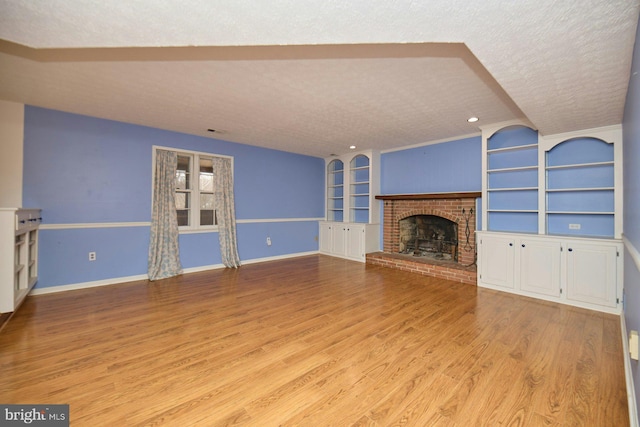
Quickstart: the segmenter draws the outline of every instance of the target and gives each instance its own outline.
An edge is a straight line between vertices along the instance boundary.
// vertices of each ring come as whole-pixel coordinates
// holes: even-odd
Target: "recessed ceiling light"
[[[470,123],[473,123],[478,121],[479,119],[480,118],[473,116],[475,117],[471,117],[468,119],[466,120]]]
[[[354,145],[352,145],[349,147],[351,150],[356,149],[356,146]]]

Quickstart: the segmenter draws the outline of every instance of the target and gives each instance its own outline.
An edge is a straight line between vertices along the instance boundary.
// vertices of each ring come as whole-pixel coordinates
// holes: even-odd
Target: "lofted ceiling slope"
[[[188,1],[162,2],[139,0],[114,6],[113,2],[64,0],[37,3],[12,0],[0,0],[0,99],[120,121],[321,157],[343,153],[351,146],[387,150],[478,133],[478,126],[516,119],[529,120],[543,135],[621,123],[622,119],[640,2],[582,0],[567,2],[544,0],[519,2],[486,0],[480,6],[457,0],[412,1],[370,0],[312,2],[295,0]],[[465,120],[473,114],[481,119],[472,125]]]

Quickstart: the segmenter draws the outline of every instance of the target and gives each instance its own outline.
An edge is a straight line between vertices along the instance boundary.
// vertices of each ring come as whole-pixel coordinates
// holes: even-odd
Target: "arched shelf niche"
[[[519,123],[493,127],[489,129],[483,129],[483,142],[485,155],[483,159],[483,186],[486,190],[483,200],[483,229],[491,231],[530,233],[538,233],[539,197],[538,132],[529,126]]]
[[[342,161],[338,159],[334,159],[328,163],[327,168],[327,220],[330,221],[342,222],[344,218],[344,165]]]
[[[585,237],[614,238],[616,234],[616,155],[614,142],[592,136],[578,136],[563,140],[545,150],[545,213],[546,235],[569,235]]]
[[[351,159],[350,166],[350,221],[356,223],[369,223],[370,197],[370,158],[363,154],[358,154]]]

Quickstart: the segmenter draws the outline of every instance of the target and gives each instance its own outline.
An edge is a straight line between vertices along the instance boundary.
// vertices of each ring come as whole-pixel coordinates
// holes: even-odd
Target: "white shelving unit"
[[[359,154],[352,158],[350,162],[350,201],[349,205],[350,211],[350,222],[357,223],[369,223],[369,212],[371,208],[370,179],[370,159],[365,155]]]
[[[483,144],[485,148],[485,174],[486,202],[483,210],[486,214],[486,220],[489,230],[537,233],[538,199],[538,146],[536,133],[530,129],[523,131],[521,127],[496,132],[483,139]]]
[[[0,208],[0,314],[15,311],[36,283],[38,276],[38,230],[41,220],[40,209]]]
[[[548,142],[545,151],[545,219],[546,233],[552,235],[574,235],[588,237],[614,238],[616,234],[615,225],[616,213],[615,160],[615,147],[612,140],[589,136],[579,136],[560,141],[554,140]]]
[[[483,127],[483,230],[477,233],[478,251],[478,286],[490,288],[606,312],[619,313],[623,305],[622,277],[623,273],[622,242],[622,126],[614,126],[546,136],[537,135],[528,123],[510,122]],[[502,133],[515,130],[517,126],[530,129],[509,135]]]
[[[327,172],[327,220],[332,221],[343,221],[344,215],[344,164],[340,159],[335,159],[328,163]]]
[[[380,230],[379,201],[375,200],[375,196],[379,191],[379,153],[372,151],[365,151],[326,159],[327,182],[326,195],[327,214],[326,221],[320,222],[319,243],[320,252],[330,255],[352,259],[364,262],[366,253],[379,251],[379,236]]]

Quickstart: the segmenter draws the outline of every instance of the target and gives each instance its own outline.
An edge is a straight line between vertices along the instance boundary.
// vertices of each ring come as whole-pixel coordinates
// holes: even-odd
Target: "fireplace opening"
[[[458,224],[452,221],[442,217],[433,215],[415,215],[403,219],[399,221],[400,234],[399,249],[399,253],[404,254],[410,254],[416,257],[423,257],[441,260],[458,261]]]

